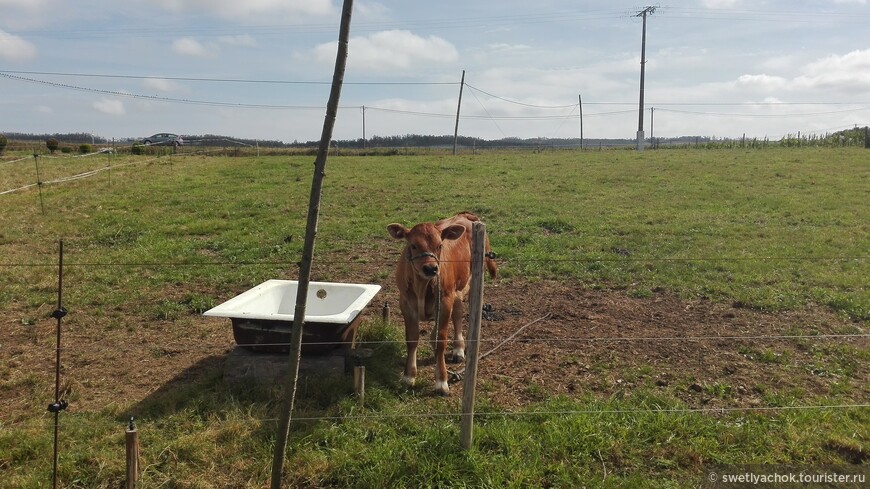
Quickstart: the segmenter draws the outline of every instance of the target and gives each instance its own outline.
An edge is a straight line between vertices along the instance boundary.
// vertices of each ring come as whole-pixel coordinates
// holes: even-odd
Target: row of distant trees
[[[359,149],[372,148],[447,148],[455,145],[466,148],[472,147],[482,149],[515,148],[537,149],[554,148],[575,148],[581,145],[581,140],[577,138],[506,138],[490,140],[464,136],[443,135],[439,136],[431,135],[405,134],[393,136],[374,136],[366,139],[340,140],[333,141],[333,145],[339,148]],[[758,148],[770,146],[798,147],[803,146],[837,147],[848,146],[861,146],[866,144],[866,127],[856,127],[851,129],[820,135],[789,134],[777,140],[741,137],[737,138],[716,138],[705,136],[687,136],[668,138],[654,138],[649,142],[655,147],[700,147],[712,149],[717,148]],[[206,146],[227,146],[228,141],[237,141],[247,146],[272,147],[315,148],[319,145],[319,141],[315,141],[284,143],[279,141],[235,140],[225,137],[224,136],[185,136],[185,141]],[[627,139],[586,139],[582,141],[583,148],[636,147],[636,140]]]
[[[493,149],[502,148],[535,149],[558,148],[578,148],[581,144],[580,138],[506,138],[491,140],[462,136],[455,138],[451,135],[427,135],[408,134],[393,136],[374,136],[366,139],[334,140],[332,145],[340,149],[393,148],[446,148],[455,145],[466,148]],[[761,148],[771,146],[800,147],[819,147],[870,146],[868,139],[868,127],[856,127],[851,129],[820,135],[789,134],[777,140],[753,138],[715,138],[703,136],[687,136],[672,138],[655,138],[650,141],[652,148],[682,147],[717,148]],[[75,148],[84,152],[87,144],[125,146],[136,144],[137,140],[132,138],[117,141],[96,137],[89,133],[43,134],[6,133],[0,136],[0,153],[11,142],[18,142],[29,148],[44,144],[52,153],[59,148]],[[184,135],[185,145],[209,147],[316,148],[320,141],[314,141],[286,143],[278,140],[259,140],[207,134],[198,136]],[[635,147],[634,139],[587,139],[582,142],[584,148]]]

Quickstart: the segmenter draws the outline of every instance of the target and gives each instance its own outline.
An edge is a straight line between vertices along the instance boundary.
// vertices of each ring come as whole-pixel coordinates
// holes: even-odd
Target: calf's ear
[[[455,224],[450,226],[446,228],[441,232],[441,236],[442,240],[454,240],[459,238],[463,235],[465,231],[465,227],[459,224]]]
[[[390,235],[395,239],[404,239],[408,233],[409,230],[400,224],[396,223],[392,223],[387,226],[387,229]]]

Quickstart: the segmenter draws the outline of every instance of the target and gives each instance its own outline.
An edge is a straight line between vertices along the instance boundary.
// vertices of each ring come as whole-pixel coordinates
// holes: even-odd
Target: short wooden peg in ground
[[[385,324],[388,324],[390,320],[390,312],[389,303],[385,302],[382,309],[382,319]]]
[[[126,463],[127,465],[125,489],[136,489],[139,476],[139,442],[138,433],[132,417],[125,433],[126,449]]]
[[[354,391],[360,405],[364,405],[365,391],[365,366],[356,366],[354,369]]]

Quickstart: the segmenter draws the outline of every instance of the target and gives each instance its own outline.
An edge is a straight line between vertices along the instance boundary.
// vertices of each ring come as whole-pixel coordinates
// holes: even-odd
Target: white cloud
[[[222,44],[233,46],[250,47],[254,47],[257,45],[256,41],[252,36],[248,35],[238,35],[234,36],[222,36],[217,39]]]
[[[26,61],[37,57],[37,48],[31,43],[18,36],[8,33],[0,29],[0,59],[16,62]]]
[[[367,37],[355,37],[350,39],[349,44],[348,64],[355,70],[366,71],[385,71],[407,69],[419,65],[428,65],[432,63],[448,63],[458,59],[458,52],[451,43],[437,36],[422,37],[405,30],[380,31]],[[320,62],[334,62],[336,51],[336,43],[324,43],[314,48],[314,57]]]
[[[193,11],[199,13],[212,13],[220,17],[233,20],[241,18],[248,18],[258,16],[266,16],[270,18],[298,16],[326,15],[334,12],[331,0],[246,0],[242,1],[236,0],[158,0],[156,3],[173,12]]]
[[[175,53],[188,56],[203,57],[215,57],[215,51],[213,47],[209,47],[192,38],[182,38],[173,42],[172,49]]]
[[[122,101],[115,99],[103,98],[98,101],[93,103],[93,107],[100,112],[108,115],[117,116],[123,115],[126,113],[124,105]]]
[[[796,87],[804,89],[838,89],[859,91],[865,93],[870,92],[870,49],[853,51],[843,55],[831,55],[825,58],[807,64],[803,70],[804,74],[795,79]]]
[[[52,108],[48,106],[44,105],[38,105],[35,110],[39,113],[44,114],[50,114],[54,112]]]
[[[864,50],[856,50],[841,56],[835,55],[831,55],[823,59],[808,64],[805,68],[805,72],[810,75],[819,75],[834,72],[843,72],[852,73],[862,71],[870,70],[870,49]]]
[[[788,90],[792,91],[833,90],[847,91],[854,93],[870,93],[870,49],[853,51],[843,55],[831,55],[804,65],[800,70],[802,75],[792,78],[762,74],[746,74],[739,77],[733,84],[733,88],[742,89],[747,89],[770,92]]]
[[[146,78],[143,82],[143,88],[148,89],[164,92],[175,92],[183,89],[182,85],[174,81],[160,78]]]
[[[764,74],[756,75],[752,75],[746,74],[739,77],[737,81],[737,86],[744,88],[755,89],[767,91],[776,90],[780,90],[788,86],[788,80],[778,76],[772,76]]]

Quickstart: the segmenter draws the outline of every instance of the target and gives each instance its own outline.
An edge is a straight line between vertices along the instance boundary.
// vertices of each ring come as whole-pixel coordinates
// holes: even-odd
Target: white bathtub
[[[290,336],[295,311],[298,281],[272,279],[265,282],[203,313],[207,316],[231,318],[236,342],[241,346],[254,351],[283,352],[289,350]],[[303,353],[325,353],[341,346],[348,347],[352,345],[362,311],[380,289],[380,285],[324,282],[310,282],[308,291],[303,330]]]

